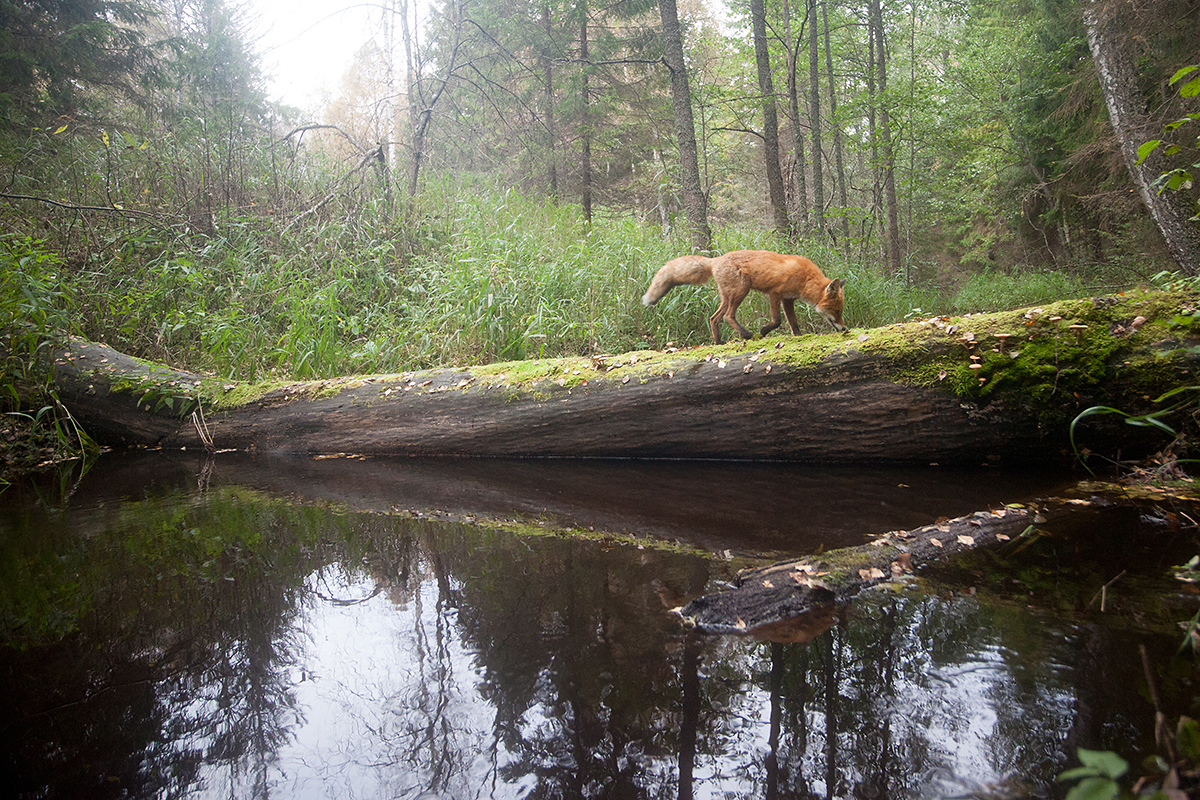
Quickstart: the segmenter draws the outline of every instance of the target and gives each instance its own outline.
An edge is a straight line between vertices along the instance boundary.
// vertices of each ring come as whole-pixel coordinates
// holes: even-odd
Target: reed
[[[299,378],[400,371],[419,368],[705,344],[710,341],[707,319],[717,304],[712,286],[679,287],[652,308],[639,301],[653,273],[666,261],[689,250],[686,239],[628,214],[603,214],[586,226],[578,207],[455,176],[428,182],[418,202],[391,215],[371,203],[351,215],[314,220],[285,230],[286,222],[265,215],[224,219],[211,236],[181,235],[155,227],[121,231],[114,244],[80,263],[67,265],[47,244],[28,239],[6,238],[0,313],[9,337],[20,332],[22,353],[37,351],[35,330],[62,329],[186,368],[249,380],[272,376]],[[799,252],[815,260],[829,276],[848,279],[845,321],[852,327],[872,327],[923,314],[996,309],[1083,293],[1083,283],[1061,273],[1031,274],[1012,280],[989,274],[973,279],[953,296],[883,276],[875,266],[855,262],[829,244],[812,241],[789,245],[765,231],[723,228],[714,233],[719,251],[746,248]],[[738,314],[752,330],[769,316],[765,298],[755,292]],[[826,332],[829,326],[814,315],[800,317],[812,332]],[[7,369],[4,385],[12,391],[14,369]]]

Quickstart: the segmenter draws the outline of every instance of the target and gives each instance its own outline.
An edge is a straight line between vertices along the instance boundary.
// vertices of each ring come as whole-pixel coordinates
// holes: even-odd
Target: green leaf
[[[1198,77],[1193,79],[1180,88],[1180,95],[1184,98],[1191,98],[1200,95],[1200,77]]]
[[[1112,751],[1094,751],[1079,747],[1077,752],[1082,765],[1095,768],[1108,777],[1114,779],[1118,778],[1125,774],[1128,769],[1128,762]]]
[[[1200,69],[1200,65],[1194,65],[1189,65],[1181,68],[1169,79],[1169,84],[1173,85],[1181,79],[1192,72]]]
[[[1162,140],[1151,140],[1142,144],[1138,149],[1137,153],[1138,157],[1136,163],[1140,164],[1146,158],[1162,143]]]
[[[1180,755],[1190,763],[1200,762],[1200,723],[1193,719],[1186,717],[1181,717],[1178,724],[1176,739]]]
[[[1108,778],[1096,777],[1090,777],[1083,780],[1067,793],[1066,800],[1113,800],[1118,796],[1119,788],[1115,782]]]
[[[1182,187],[1191,182],[1191,174],[1181,170],[1175,170],[1170,176],[1167,182],[1167,187],[1173,191],[1177,191]]]

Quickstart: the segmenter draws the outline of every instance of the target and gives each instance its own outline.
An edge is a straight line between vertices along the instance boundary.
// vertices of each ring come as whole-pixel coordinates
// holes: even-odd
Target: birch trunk
[[[1133,57],[1130,51],[1129,21],[1122,16],[1126,6],[1107,0],[1088,0],[1083,8],[1089,46],[1097,71],[1108,114],[1131,179],[1151,217],[1161,233],[1172,257],[1185,274],[1194,275],[1200,271],[1200,226],[1188,221],[1188,214],[1175,203],[1173,194],[1158,195],[1150,185],[1156,173],[1154,156],[1141,164],[1137,163],[1137,150],[1143,142],[1154,137],[1141,110],[1145,103],[1138,90]]]

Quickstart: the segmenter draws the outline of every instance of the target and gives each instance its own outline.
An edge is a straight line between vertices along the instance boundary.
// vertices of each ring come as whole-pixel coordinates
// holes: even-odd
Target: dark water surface
[[[14,485],[0,497],[0,794],[14,797],[431,798],[617,798],[912,797],[1062,795],[1053,780],[1080,747],[1117,750],[1132,762],[1154,751],[1154,716],[1137,647],[1147,646],[1167,715],[1196,714],[1192,663],[1173,656],[1195,603],[1174,591],[1166,570],[1199,552],[1193,534],[1131,512],[1091,512],[1018,552],[981,554],[930,570],[919,586],[861,596],[804,645],[695,635],[668,609],[721,586],[746,564],[860,543],[870,536],[1058,491],[1065,476],[987,471],[832,469],[779,464],[311,459],[145,453],[106,456],[82,478]],[[1096,592],[1123,570],[1100,610]]]

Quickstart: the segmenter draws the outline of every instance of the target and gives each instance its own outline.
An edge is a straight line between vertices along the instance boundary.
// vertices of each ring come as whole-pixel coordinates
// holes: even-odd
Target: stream
[[[1058,773],[1077,765],[1076,748],[1116,751],[1133,764],[1155,752],[1153,708],[1139,647],[1145,647],[1167,717],[1199,714],[1193,659],[1177,652],[1198,601],[1170,573],[1200,551],[1194,530],[1163,514],[1101,509],[1002,551],[971,553],[833,610],[787,641],[698,635],[673,610],[694,596],[728,587],[740,568],[862,543],[879,534],[1065,491],[1082,476],[1066,472],[822,467],[774,463],[313,458],[135,451],[103,455],[86,473],[70,467],[13,484],[0,493],[0,787],[16,798],[857,798],[1062,797]]]

